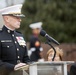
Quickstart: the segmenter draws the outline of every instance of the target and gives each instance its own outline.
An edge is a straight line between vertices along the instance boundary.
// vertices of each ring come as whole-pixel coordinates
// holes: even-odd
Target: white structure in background
[[[17,4],[23,3],[25,1],[23,0],[0,0],[0,9],[5,8],[5,7]],[[4,24],[4,23],[1,13],[0,14],[0,30]]]
[[[10,6],[15,4],[19,4],[24,2],[24,0],[0,0],[0,9],[6,7],[6,6]]]
[[[6,0],[6,5],[8,6],[16,4],[19,4],[24,2],[24,0]]]
[[[6,1],[4,0],[0,0],[0,9],[6,7]]]

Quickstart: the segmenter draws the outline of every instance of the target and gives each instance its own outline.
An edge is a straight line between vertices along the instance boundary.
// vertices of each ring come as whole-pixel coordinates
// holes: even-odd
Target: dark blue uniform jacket
[[[22,34],[16,31],[12,31],[7,28],[4,26],[2,30],[0,32],[0,68],[1,66],[5,66],[5,68],[12,70],[13,70],[15,65],[18,63],[22,62],[25,63],[29,62],[29,58],[28,58],[26,46],[26,42],[25,42]]]

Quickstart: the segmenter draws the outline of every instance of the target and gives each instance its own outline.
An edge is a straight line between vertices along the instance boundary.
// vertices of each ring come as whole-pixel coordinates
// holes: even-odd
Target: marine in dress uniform
[[[30,24],[30,28],[32,29],[32,34],[33,34],[30,39],[30,51],[29,49],[30,53],[30,60],[34,62],[35,61],[39,61],[37,60],[42,59],[42,53],[41,53],[43,50],[42,46],[41,48],[41,43],[38,36],[41,29],[42,23],[43,22],[40,22],[36,23]],[[29,53],[29,52],[28,51],[28,53]]]
[[[0,30],[0,67],[3,66],[7,69],[12,71],[12,69],[13,71],[16,65],[17,67],[17,64],[22,63],[26,63],[30,62],[27,52],[26,43],[24,39],[22,34],[19,32],[15,30],[12,30],[11,27],[6,26],[9,24],[5,23],[7,24],[3,26],[2,30]],[[1,10],[0,11],[1,12],[3,17],[6,16],[8,16],[14,19],[15,18],[21,19],[19,18],[21,17],[25,17],[23,16],[25,15],[21,14],[21,10],[22,4],[18,4],[18,5],[11,6],[3,9]],[[10,20],[10,19],[6,17],[8,22],[9,22],[8,19]]]

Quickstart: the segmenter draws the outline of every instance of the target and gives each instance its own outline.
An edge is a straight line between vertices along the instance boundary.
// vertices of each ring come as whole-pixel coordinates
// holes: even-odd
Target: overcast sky
[[[24,0],[4,0],[0,0],[0,9],[6,7],[8,2],[8,5],[9,7],[12,3],[13,1],[13,4],[19,4],[24,2]],[[5,2],[7,1],[7,3]]]

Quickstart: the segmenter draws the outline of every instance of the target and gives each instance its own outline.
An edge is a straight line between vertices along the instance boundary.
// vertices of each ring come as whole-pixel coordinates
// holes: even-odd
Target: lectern
[[[27,65],[19,68],[15,71],[14,71],[9,74],[7,74],[8,72],[4,69],[0,69],[0,75],[67,75],[67,65],[74,63],[74,61],[58,61],[60,62],[56,61],[51,61],[53,62],[37,62],[33,63],[28,66]]]
[[[29,75],[67,75],[67,65],[70,64],[75,63],[72,61],[63,61],[55,62],[57,61],[53,61],[51,62],[38,62],[34,63],[29,66]]]

